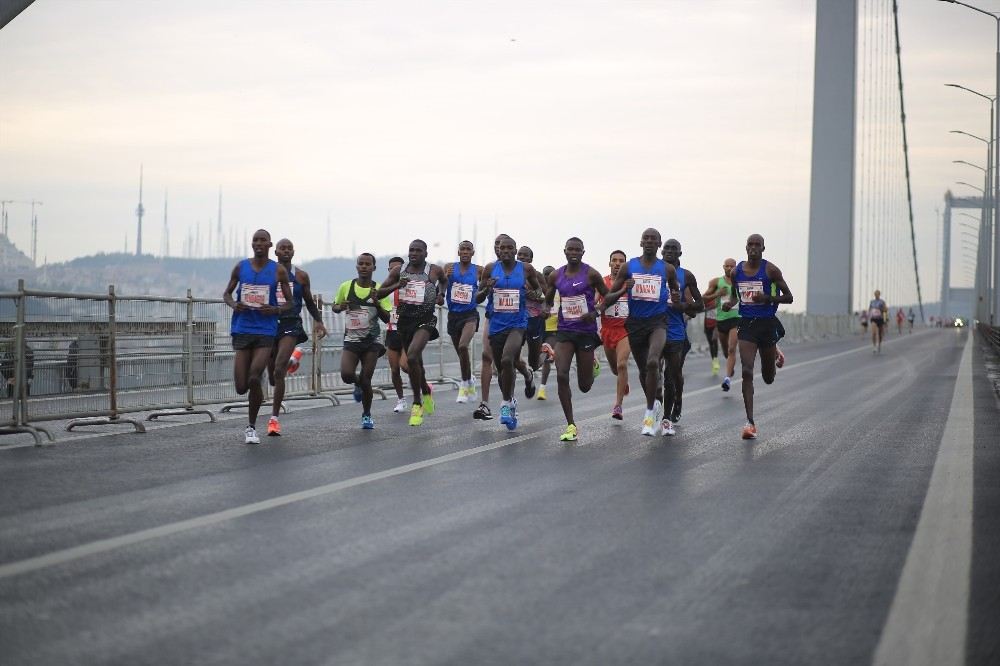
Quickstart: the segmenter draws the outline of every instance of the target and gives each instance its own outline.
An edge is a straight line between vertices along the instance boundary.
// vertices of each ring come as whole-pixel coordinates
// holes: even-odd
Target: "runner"
[[[434,411],[434,402],[431,394],[423,394],[426,387],[423,360],[423,351],[427,343],[438,338],[436,305],[443,304],[447,281],[441,267],[427,263],[427,245],[422,239],[416,239],[410,243],[408,251],[409,262],[405,267],[390,271],[385,284],[377,290],[376,298],[380,300],[394,291],[400,290],[397,326],[406,355],[413,398],[409,422],[410,426],[422,426],[424,414],[431,415]]]
[[[703,296],[707,303],[710,298],[716,302],[716,331],[723,354],[726,360],[726,370],[721,387],[724,392],[729,392],[731,385],[731,378],[735,370],[737,339],[736,329],[739,324],[739,310],[723,310],[723,304],[729,300],[733,292],[732,283],[732,273],[736,265],[736,260],[732,258],[726,258],[723,265],[724,275],[709,281],[707,290]]]
[[[274,388],[272,400],[272,415],[268,421],[267,436],[281,436],[281,430],[278,418],[285,391],[285,379],[288,372],[289,361],[297,345],[307,341],[308,337],[304,330],[301,315],[301,310],[304,304],[313,319],[313,332],[318,341],[327,335],[327,331],[322,322],[322,315],[316,305],[311,292],[311,283],[308,275],[303,269],[295,269],[291,262],[294,256],[294,246],[289,239],[280,239],[274,249],[279,264],[287,271],[292,289],[293,301],[291,311],[280,316],[278,323],[278,331],[268,366],[270,382]],[[276,291],[277,303],[281,307],[285,302],[282,291]]]
[[[754,233],[746,241],[747,261],[738,263],[733,273],[734,291],[723,305],[723,309],[729,311],[738,301],[741,320],[738,331],[739,347],[742,370],[742,390],[747,419],[742,431],[742,439],[756,439],[758,433],[753,416],[753,400],[754,394],[753,375],[756,358],[759,351],[762,377],[766,384],[773,383],[776,371],[776,347],[778,336],[783,331],[775,315],[779,303],[789,304],[793,302],[793,297],[778,267],[762,258],[765,247],[763,236]],[[771,284],[776,285],[777,295],[772,295]]]
[[[665,262],[675,268],[681,300],[673,300],[667,312],[667,339],[663,351],[663,356],[666,362],[663,378],[663,417],[661,423],[662,435],[669,436],[676,434],[675,425],[681,418],[683,389],[684,385],[683,366],[686,355],[691,348],[687,335],[687,318],[692,317],[705,308],[694,274],[680,266],[681,244],[675,239],[669,239],[664,243],[662,255]]]
[[[554,346],[558,325],[559,296],[557,291],[555,298],[555,311],[546,317],[544,321],[545,329],[539,355],[541,374],[537,397],[538,400],[547,400],[546,385],[555,356]],[[544,289],[548,288],[548,282],[555,270],[553,266],[548,265],[543,268],[543,274],[541,280]]]
[[[379,285],[371,279],[376,267],[375,256],[369,253],[362,253],[356,260],[357,278],[341,283],[333,307],[333,312],[346,312],[344,340],[341,358],[341,379],[348,384],[354,384],[356,389],[360,389],[362,409],[361,428],[369,430],[375,427],[371,412],[373,394],[371,382],[378,360],[387,351],[380,341],[381,328],[379,321],[389,323],[392,306],[391,298],[385,297],[380,301],[373,298]],[[356,373],[359,362],[361,366],[361,374]]]
[[[393,413],[402,413],[407,411],[408,407],[404,394],[402,372],[408,373],[405,356],[403,350],[402,339],[397,329],[398,315],[398,302],[399,294],[398,290],[392,293],[391,298],[392,307],[390,313],[390,319],[386,327],[385,344],[387,350],[386,355],[389,363],[391,380],[395,392],[397,396],[397,403],[393,409]],[[389,272],[402,267],[405,262],[401,257],[391,257],[388,264]]]
[[[867,337],[868,325],[868,317],[867,310],[862,310],[859,314],[859,318],[860,324],[862,328],[862,333],[863,337]]]
[[[903,327],[903,323],[905,319],[905,316],[901,307],[897,307],[896,318],[898,335],[902,335]]]
[[[624,396],[629,393],[628,372],[628,361],[630,349],[625,323],[629,313],[627,292],[617,300],[601,318],[601,338],[607,360],[612,374],[617,377],[616,396],[611,415],[614,420],[623,420],[622,408]],[[624,251],[616,250],[610,254],[609,260],[610,274],[603,278],[606,288],[610,288],[620,269],[627,261],[627,256]]]
[[[256,421],[263,398],[261,379],[269,360],[278,330],[278,317],[291,309],[293,300],[287,269],[269,258],[272,241],[268,231],[261,229],[255,232],[252,239],[253,258],[241,260],[234,268],[223,295],[224,302],[233,310],[231,331],[234,353],[234,381],[237,395],[249,394],[248,424],[245,431],[245,444],[259,444],[260,440],[255,430]],[[286,301],[284,306],[278,307],[276,293],[280,289]]]
[[[643,418],[642,435],[651,436],[657,433],[661,425],[662,405],[656,398],[660,372],[659,362],[666,339],[666,313],[669,299],[676,299],[679,303],[678,285],[675,268],[656,256],[661,244],[661,234],[655,229],[647,228],[641,235],[642,256],[634,258],[620,268],[612,286],[611,292],[597,309],[601,316],[618,300],[616,296],[626,285],[629,290],[629,313],[626,323],[630,347],[638,369],[640,381],[646,398],[646,411]]]
[[[558,394],[567,424],[565,431],[560,437],[560,441],[577,441],[578,432],[573,413],[569,372],[574,356],[576,361],[578,386],[582,393],[588,393],[594,383],[594,350],[601,342],[597,332],[597,314],[594,307],[595,292],[600,294],[602,298],[608,294],[607,288],[600,273],[581,260],[585,250],[581,239],[573,237],[565,241],[564,252],[567,264],[555,271],[546,289],[545,307],[551,312],[557,291],[560,296],[555,352]]]
[[[543,313],[543,303],[534,299],[529,296],[526,301],[526,305],[528,316],[528,324],[526,330],[524,344],[528,350],[528,359],[526,363],[519,355],[518,362],[518,370],[525,379],[525,385],[524,392],[527,399],[534,398],[537,389],[534,380],[534,372],[540,368],[542,363],[541,348],[544,341],[546,318]],[[517,259],[523,263],[533,264],[533,250],[527,246],[522,246],[517,252]]]
[[[461,242],[458,247],[459,261],[450,263],[445,267],[445,274],[448,280],[447,303],[448,308],[447,329],[458,357],[460,366],[461,378],[456,403],[466,403],[471,395],[475,396],[475,388],[472,378],[469,346],[473,337],[479,328],[479,313],[473,297],[478,289],[478,277],[481,267],[471,263],[475,250],[473,243],[467,240]]]
[[[878,290],[874,290],[874,299],[870,301],[868,309],[868,316],[872,332],[872,336],[873,354],[880,353],[885,331],[886,317],[888,310],[885,301],[881,299],[881,292]]]
[[[509,431],[517,427],[516,401],[513,397],[516,361],[519,354],[527,324],[526,297],[529,290],[535,292],[534,297],[539,300],[540,285],[538,275],[533,266],[516,260],[516,244],[512,238],[506,236],[501,239],[498,249],[499,260],[486,265],[483,272],[484,277],[477,295],[477,302],[483,302],[489,296],[493,296],[493,313],[490,319],[489,340],[503,398],[500,421]]]
[[[705,299],[704,304],[703,329],[709,348],[711,359],[711,373],[713,377],[717,376],[720,370],[720,362],[718,358],[719,347],[718,342],[718,337],[716,329],[717,321],[717,304],[715,299],[709,300]]]
[[[915,319],[915,314],[912,307],[908,309],[907,318],[909,328],[908,329],[908,333],[912,334],[913,327]]]

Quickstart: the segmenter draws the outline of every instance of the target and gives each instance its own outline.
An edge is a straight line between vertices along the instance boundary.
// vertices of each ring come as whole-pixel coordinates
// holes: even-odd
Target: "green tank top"
[[[716,304],[717,314],[717,320],[722,321],[739,318],[739,314],[738,305],[734,305],[728,312],[722,309],[722,304],[730,300],[732,292],[732,288],[731,284],[727,283],[725,276],[718,277],[718,287],[721,292]]]

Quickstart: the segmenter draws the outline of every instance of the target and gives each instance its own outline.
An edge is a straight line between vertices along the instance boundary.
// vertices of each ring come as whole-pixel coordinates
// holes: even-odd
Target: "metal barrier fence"
[[[977,329],[982,339],[989,343],[996,353],[1000,353],[1000,327],[992,326],[983,322],[977,322]]]
[[[222,412],[248,405],[235,391],[232,377],[234,356],[229,329],[232,312],[221,299],[194,298],[190,292],[183,298],[118,295],[111,286],[106,294],[79,294],[28,290],[20,280],[17,292],[0,293],[0,369],[7,391],[0,393],[0,433],[29,433],[38,444],[53,437],[39,422],[67,419],[67,430],[86,425],[128,425],[140,432],[146,431],[140,419],[129,416],[145,412],[147,421],[169,415],[203,415],[215,422],[214,412],[207,406],[221,406]],[[344,319],[323,306],[321,294],[316,299],[329,335],[319,342],[313,335],[303,346],[299,372],[287,376],[285,401],[322,399],[339,405],[338,395],[350,394],[354,387],[343,383],[340,372]],[[782,314],[788,342],[849,335],[858,331],[856,320],[849,315],[824,317],[799,314]],[[423,355],[427,382],[458,385],[460,375],[458,357],[446,333],[446,309],[438,308],[439,339],[429,344]],[[380,360],[372,383],[382,400],[393,385],[385,356]],[[697,347],[703,339],[703,314],[690,321],[689,337]],[[474,373],[478,371],[483,339],[479,333],[472,340],[469,351]],[[313,321],[305,308],[302,313],[305,330],[311,333]],[[404,391],[410,387],[404,376]]]

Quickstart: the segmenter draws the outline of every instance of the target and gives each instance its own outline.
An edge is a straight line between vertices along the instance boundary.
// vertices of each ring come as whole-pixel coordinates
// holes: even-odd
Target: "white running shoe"
[[[255,428],[251,425],[247,425],[245,432],[245,444],[260,444],[260,440],[256,432]]]
[[[468,397],[468,389],[464,386],[460,386],[458,390],[458,394],[456,399],[456,403],[467,403],[469,398]]]
[[[408,406],[405,398],[399,398],[393,410],[394,413],[404,413],[408,410]]]
[[[661,424],[662,436],[674,436],[676,433],[673,423],[668,419],[662,419]]]
[[[648,415],[643,418],[641,434],[644,436],[654,436],[654,420],[652,415]]]
[[[662,434],[661,424],[661,420],[663,417],[663,409],[662,402],[657,399],[654,403],[654,412],[653,416],[654,420],[654,435]]]

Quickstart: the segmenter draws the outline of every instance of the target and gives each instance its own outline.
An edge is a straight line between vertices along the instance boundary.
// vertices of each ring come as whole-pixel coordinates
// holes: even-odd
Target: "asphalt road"
[[[971,358],[975,424],[953,417],[951,428],[967,426],[976,475],[970,477],[970,532],[964,619],[952,623],[965,645],[956,662],[1000,663],[1000,408],[983,370],[983,352],[960,331],[932,330],[893,340],[875,357],[859,338],[789,346],[788,363],[770,387],[757,380],[758,440],[749,444],[738,437],[744,420],[739,388],[723,395],[703,358],[689,359],[683,417],[676,438],[640,437],[641,408],[637,381],[621,425],[609,418],[613,381],[606,369],[589,395],[575,394],[580,440],[572,445],[557,441],[564,424],[552,380],[549,402],[520,400],[521,426],[510,434],[497,422],[472,421],[472,405],[454,405],[455,392],[439,391],[437,412],[416,429],[391,412],[392,402],[375,402],[376,430],[359,431],[357,405],[293,411],[281,419],[285,435],[254,447],[242,445],[242,422],[202,423],[0,452],[0,661],[7,664],[315,664],[871,663],[898,607],[906,609],[904,565],[922,540],[914,537],[935,493],[929,492],[965,353]]]

